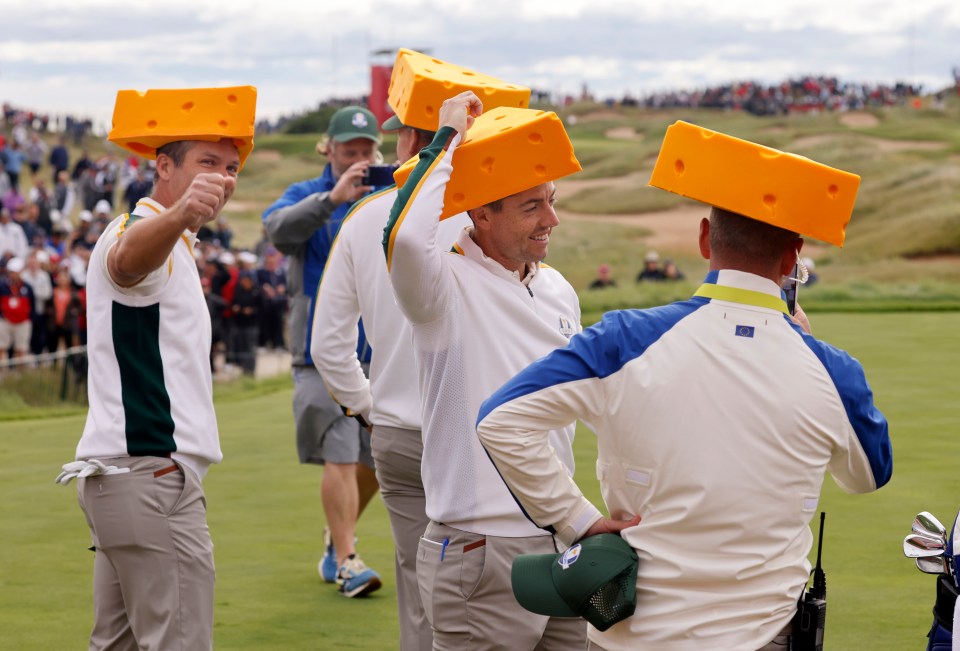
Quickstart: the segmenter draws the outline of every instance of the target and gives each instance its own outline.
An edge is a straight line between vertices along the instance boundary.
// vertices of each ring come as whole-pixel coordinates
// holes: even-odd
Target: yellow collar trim
[[[762,292],[720,285],[705,283],[697,290],[694,296],[750,305],[776,310],[789,315],[788,309],[785,301],[780,298]]]

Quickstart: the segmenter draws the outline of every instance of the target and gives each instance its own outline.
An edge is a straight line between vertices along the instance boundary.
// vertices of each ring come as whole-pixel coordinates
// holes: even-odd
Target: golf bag
[[[955,606],[960,586],[957,576],[956,568],[960,557],[960,533],[958,529],[960,518],[960,512],[949,535],[938,519],[928,512],[921,512],[914,520],[911,534],[904,539],[903,548],[905,556],[915,559],[918,569],[923,572],[938,575],[936,586],[936,598],[933,610],[933,622],[927,635],[928,639],[927,651],[952,651]]]

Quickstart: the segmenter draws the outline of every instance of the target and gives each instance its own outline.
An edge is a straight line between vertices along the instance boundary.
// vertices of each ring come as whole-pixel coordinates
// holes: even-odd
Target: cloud
[[[269,116],[305,109],[328,97],[365,94],[369,85],[369,67],[376,49],[398,47],[430,48],[435,56],[519,83],[559,93],[578,93],[585,83],[601,97],[718,83],[745,78],[769,82],[804,73],[827,73],[854,80],[885,81],[908,78],[935,86],[948,84],[951,67],[960,63],[955,46],[960,26],[960,4],[938,0],[783,0],[763,3],[756,0],[674,0],[668,3],[615,0],[487,0],[481,3],[452,3],[439,0],[352,0],[348,3],[295,3],[290,0],[239,0],[209,8],[190,0],[167,0],[163,3],[132,3],[115,0],[34,0],[5,7],[0,29],[0,99],[52,111],[90,111],[108,120],[116,89],[237,84],[258,85],[260,113]]]

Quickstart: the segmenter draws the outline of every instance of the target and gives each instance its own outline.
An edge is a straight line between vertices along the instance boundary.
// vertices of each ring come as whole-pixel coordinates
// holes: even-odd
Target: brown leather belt
[[[486,538],[476,541],[472,543],[465,544],[463,550],[464,553],[477,549],[486,545]]]
[[[180,469],[178,465],[175,464],[171,466],[160,470],[158,470],[153,473],[154,478],[157,478],[173,472],[179,471]]]

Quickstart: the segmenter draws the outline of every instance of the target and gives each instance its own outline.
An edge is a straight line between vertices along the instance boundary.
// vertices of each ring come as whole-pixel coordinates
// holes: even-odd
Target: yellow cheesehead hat
[[[441,220],[582,170],[560,118],[553,112],[522,108],[498,107],[478,117],[454,153],[455,165],[446,187]],[[398,186],[402,187],[419,160],[418,155],[395,170],[394,177]]]
[[[397,115],[384,122],[382,129],[389,131],[405,126],[430,131],[438,130],[439,109],[444,100],[468,90],[474,91],[481,100],[485,111],[502,106],[528,108],[531,92],[529,88],[509,83],[429,56],[409,49],[400,49],[394,64],[388,94],[388,103]]]
[[[118,91],[111,130],[108,139],[121,147],[146,158],[155,159],[158,148],[175,141],[188,140],[218,141],[223,138],[232,138],[237,146],[241,169],[254,146],[256,89],[253,85],[221,88],[155,89],[144,92],[129,90]]]
[[[860,181],[859,176],[824,165],[803,157],[763,146],[677,120],[668,129],[648,184],[735,213],[838,246],[843,247],[846,227],[851,217]]]

